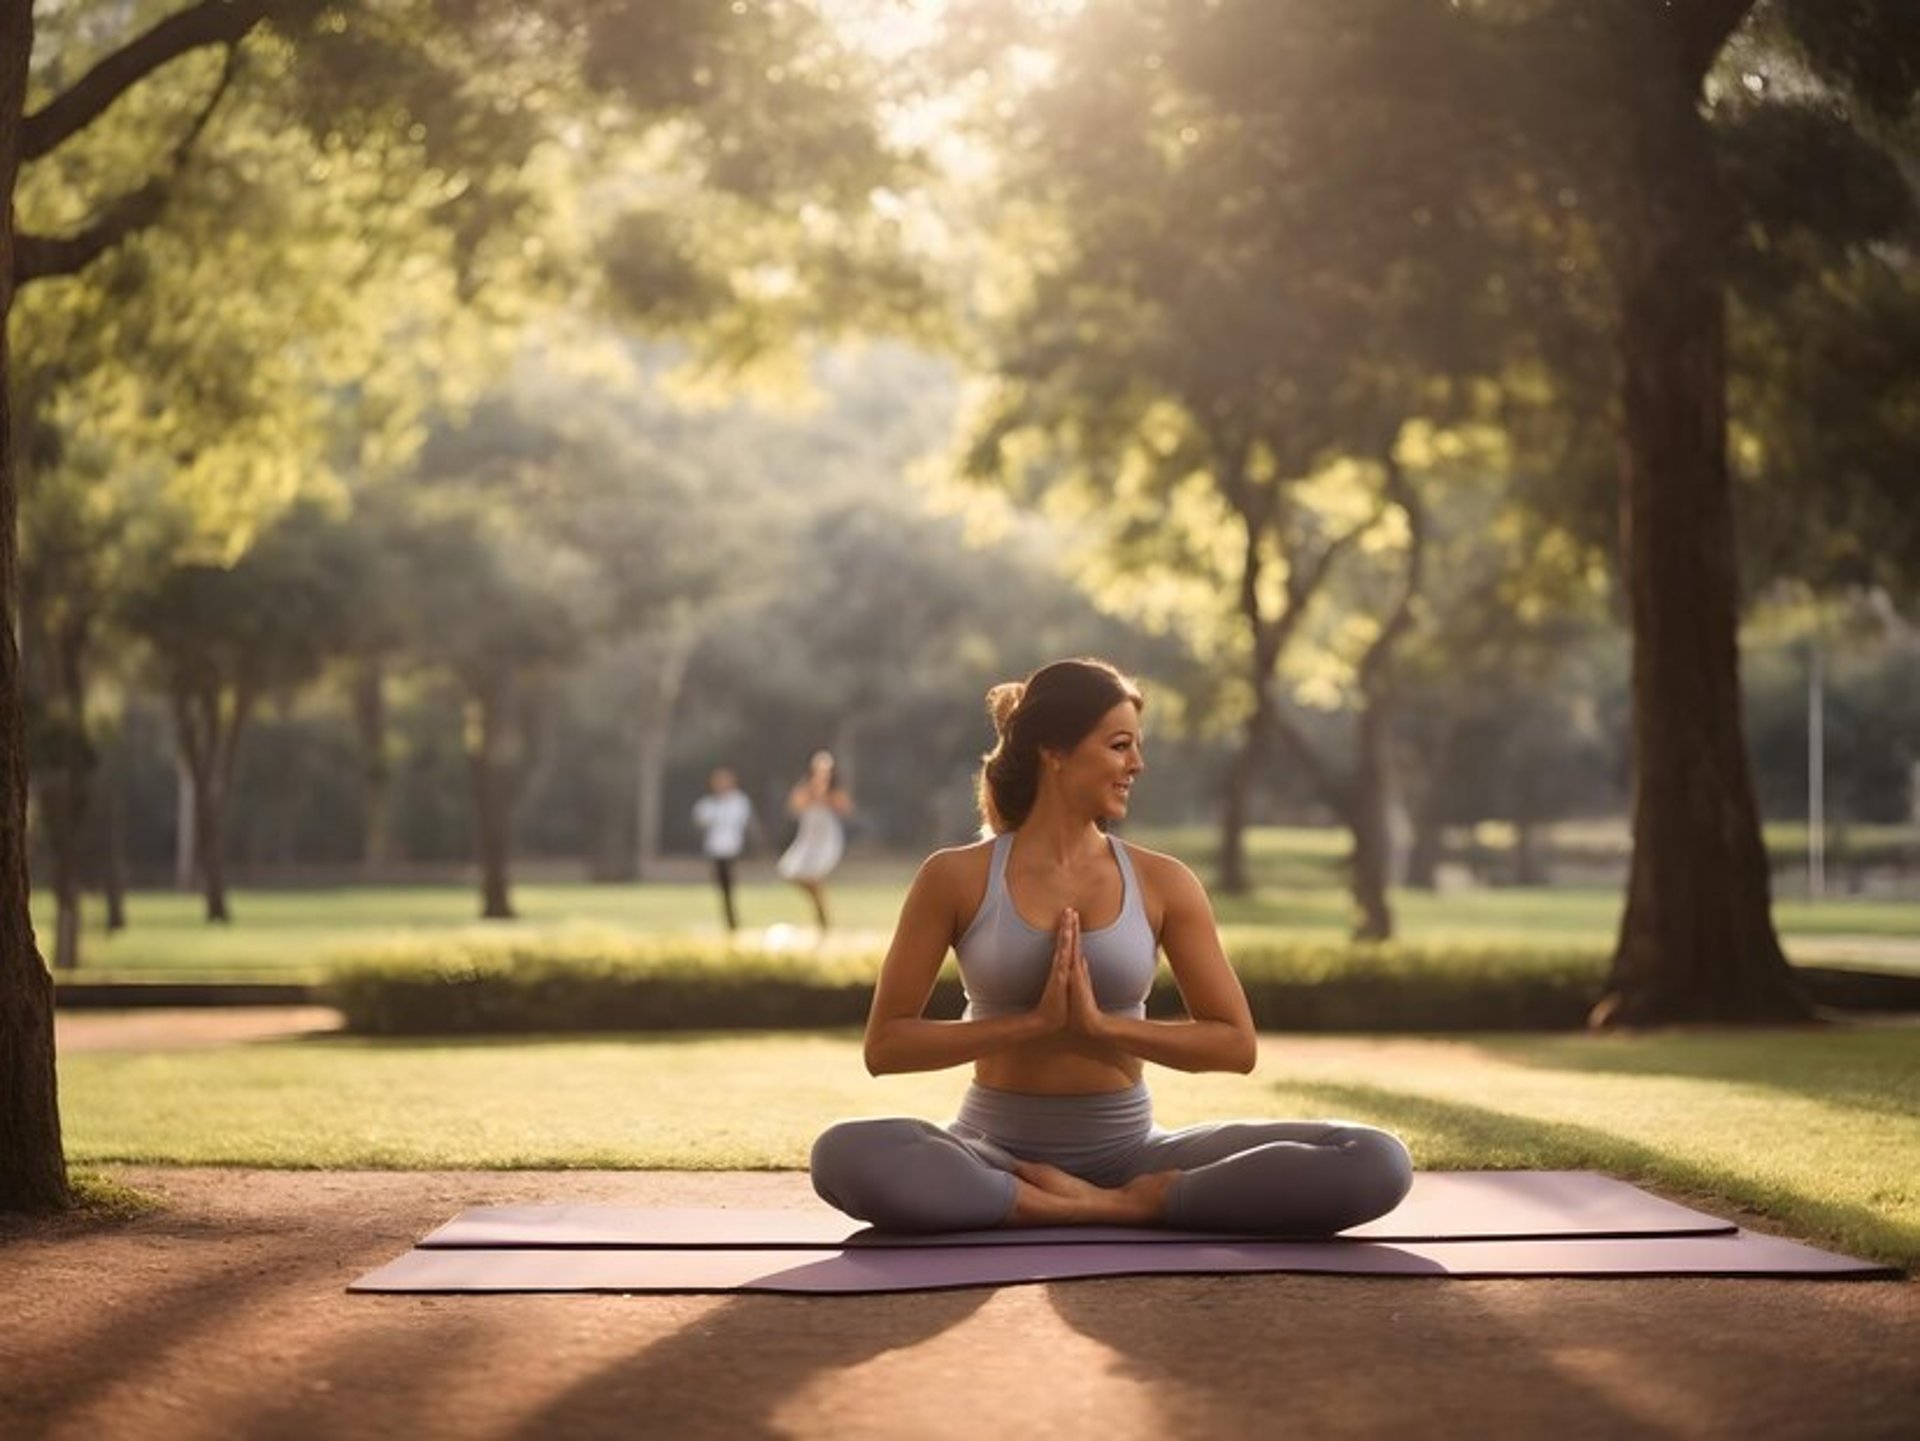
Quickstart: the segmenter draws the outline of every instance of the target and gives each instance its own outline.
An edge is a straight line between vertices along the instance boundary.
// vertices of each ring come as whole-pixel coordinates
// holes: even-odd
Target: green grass
[[[1920,1259],[1920,1030],[1892,1028],[1851,1031],[1416,1039],[1358,1046],[1336,1039],[1267,1037],[1260,1071],[1249,1077],[1153,1073],[1159,1119],[1172,1126],[1232,1115],[1341,1115],[1394,1127],[1426,1168],[1591,1168],[1650,1182],[1705,1204],[1749,1208],[1790,1233],[1908,1266]],[[847,1114],[950,1114],[963,1082],[953,1073],[872,1080],[863,1073],[854,1036],[765,1034],[434,1043],[316,1040],[197,1051],[70,1054],[60,1064],[69,1153],[77,1163],[144,1162],[292,1167],[471,1168],[556,1167],[779,1168],[803,1166],[809,1139],[828,1119]]]
[[[70,1173],[70,1187],[75,1209],[87,1218],[110,1221],[135,1219],[161,1210],[165,1203],[159,1197],[127,1185],[111,1177],[93,1171],[77,1170]]]
[[[129,928],[109,935],[97,902],[89,896],[83,915],[82,977],[125,979],[206,978],[318,980],[334,955],[389,941],[431,936],[528,936],[589,930],[630,934],[719,933],[715,892],[705,884],[592,885],[555,883],[515,886],[513,894],[519,920],[482,923],[474,891],[460,886],[374,887],[235,891],[230,902],[235,919],[222,926],[205,922],[199,897],[175,892],[141,892],[129,897]],[[836,888],[833,898],[837,926],[866,945],[893,924],[909,872],[879,880],[862,880]],[[766,882],[741,889],[742,917],[757,930],[780,926],[811,929],[811,913],[804,898],[788,886]],[[52,910],[43,896],[35,896],[35,923],[44,949],[52,933]]]
[[[703,884],[602,885],[550,883],[515,887],[519,921],[479,923],[473,893],[457,886],[236,892],[233,923],[206,924],[197,897],[168,892],[137,893],[130,900],[131,926],[108,936],[93,898],[85,912],[82,979],[319,979],[335,955],[400,938],[477,935],[526,937],[594,931],[640,936],[673,933],[719,935],[713,892]],[[1402,939],[1414,943],[1475,945],[1588,944],[1603,952],[1614,935],[1622,899],[1616,890],[1560,888],[1537,890],[1492,889],[1442,894],[1399,892],[1394,898]],[[1849,900],[1783,901],[1774,909],[1791,957],[1804,940],[1804,959],[1920,970],[1920,901]],[[1346,934],[1351,903],[1336,883],[1296,889],[1265,883],[1248,897],[1215,896],[1219,921],[1229,929],[1257,929],[1295,938],[1338,939]],[[832,890],[837,935],[842,945],[882,948],[911,875],[910,865],[868,865]],[[740,904],[751,940],[778,926],[810,937],[811,921],[803,898],[787,886],[763,881],[742,888]],[[52,931],[52,912],[36,897],[36,925],[45,946]]]

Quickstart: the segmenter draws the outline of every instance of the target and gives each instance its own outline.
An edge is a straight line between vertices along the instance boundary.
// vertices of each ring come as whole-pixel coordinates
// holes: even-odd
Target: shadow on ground
[[[1662,1185],[1712,1209],[1714,1198],[1729,1198],[1766,1216],[1793,1215],[1793,1222],[1775,1222],[1775,1230],[1905,1267],[1920,1253],[1920,1229],[1859,1206],[1841,1204],[1779,1184],[1758,1184],[1727,1168],[1706,1166],[1681,1153],[1660,1150],[1623,1138],[1618,1132],[1561,1121],[1536,1121],[1501,1110],[1363,1084],[1324,1082],[1291,1082],[1285,1087],[1290,1097],[1307,1096],[1324,1115],[1357,1115],[1385,1128],[1422,1133],[1454,1153],[1480,1156],[1488,1166],[1536,1169],[1601,1169],[1634,1181],[1659,1175]],[[1432,1157],[1415,1152],[1416,1165],[1432,1164]]]

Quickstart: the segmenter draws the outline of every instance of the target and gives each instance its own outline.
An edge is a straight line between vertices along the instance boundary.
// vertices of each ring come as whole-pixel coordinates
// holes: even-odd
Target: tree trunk
[[[245,694],[235,694],[231,715],[224,715],[223,696],[217,688],[195,690],[175,689],[172,698],[176,736],[177,769],[182,780],[181,795],[191,806],[186,811],[206,921],[224,924],[231,919],[227,898],[224,834],[227,802],[231,789],[239,743],[249,705]]]
[[[1353,835],[1352,886],[1356,907],[1355,940],[1384,941],[1394,937],[1394,921],[1388,897],[1392,844],[1390,825],[1392,720],[1395,707],[1394,670],[1399,644],[1415,625],[1415,606],[1422,593],[1427,528],[1423,505],[1394,450],[1403,424],[1397,417],[1383,432],[1378,446],[1387,497],[1403,512],[1408,528],[1408,545],[1400,593],[1356,670],[1361,703],[1356,721],[1356,758],[1347,816]]]
[[[1388,896],[1389,844],[1388,820],[1389,778],[1387,750],[1389,725],[1388,703],[1373,697],[1364,702],[1357,719],[1357,760],[1351,794],[1352,857],[1352,891],[1356,909],[1352,939],[1363,941],[1384,941],[1393,938],[1394,922]]]
[[[1522,757],[1517,763],[1513,799],[1513,822],[1515,830],[1513,884],[1518,887],[1542,887],[1551,883],[1551,846],[1541,800],[1541,779],[1534,764]]]
[[[670,740],[668,727],[649,717],[641,724],[636,751],[636,786],[634,810],[633,880],[646,880],[656,873],[659,861],[664,773]]]
[[[199,872],[199,858],[195,825],[198,808],[192,767],[184,751],[176,758],[176,821],[175,888],[183,892],[195,889]]]
[[[699,638],[699,629],[688,614],[674,616],[655,648],[651,645],[653,683],[648,689],[648,702],[642,706],[636,749],[635,836],[635,878],[644,879],[657,870],[660,848],[663,780],[672,734],[673,719],[683,691],[686,674]]]
[[[487,693],[468,700],[467,753],[474,814],[476,857],[480,869],[482,919],[515,919],[509,889],[510,809],[504,779],[499,773],[497,758],[498,729],[502,704],[498,693]]]
[[[224,819],[224,798],[216,778],[208,774],[196,774],[194,788],[194,830],[199,842],[199,872],[206,922],[226,924],[231,920],[228,904],[223,841]]]
[[[1812,1014],[1785,960],[1771,921],[1769,878],[1743,731],[1738,663],[1734,525],[1725,438],[1726,357],[1720,208],[1710,139],[1692,88],[1654,73],[1631,110],[1637,124],[1614,259],[1621,314],[1625,563],[1632,620],[1633,851],[1626,908],[1606,992],[1590,1017],[1594,1025],[1806,1020]]]
[[[1423,807],[1415,812],[1413,838],[1408,861],[1406,883],[1409,888],[1432,892],[1437,889],[1438,868],[1444,854],[1445,826],[1431,807]]]
[[[60,894],[57,901],[54,965],[55,971],[70,972],[78,969],[80,962],[81,899],[76,886],[71,892]]]
[[[1264,677],[1255,677],[1255,710],[1248,719],[1239,749],[1229,769],[1222,808],[1217,886],[1223,893],[1241,895],[1252,889],[1246,854],[1245,837],[1267,732],[1271,721],[1271,699]]]
[[[74,971],[80,964],[83,838],[89,809],[94,756],[85,729],[84,626],[62,624],[55,627],[43,649],[52,672],[48,686],[58,750],[57,763],[45,810],[56,903],[56,926],[53,965],[56,972]]]
[[[592,835],[589,863],[589,878],[596,883],[632,882],[637,876],[631,807],[623,799],[596,807],[591,821]]]
[[[1445,857],[1446,833],[1443,778],[1453,763],[1457,731],[1455,725],[1438,714],[1426,719],[1421,740],[1407,753],[1415,759],[1409,770],[1418,780],[1406,788],[1410,802],[1411,835],[1404,880],[1406,887],[1432,892],[1437,889],[1438,868]]]
[[[101,880],[106,906],[106,928],[110,935],[127,927],[126,896],[126,847],[124,738],[116,736],[108,751],[103,810],[105,831]]]
[[[391,860],[391,769],[387,740],[387,716],[383,664],[377,659],[369,659],[359,666],[354,677],[352,699],[361,763],[361,865],[365,879],[378,880],[385,872]]]
[[[32,0],[0,0],[0,611],[0,886],[0,1212],[64,1209],[70,1198],[62,1148],[56,1079],[52,980],[38,951],[31,922],[26,848],[28,788],[18,634],[17,478],[13,463],[9,333],[14,267],[12,209],[33,32]]]

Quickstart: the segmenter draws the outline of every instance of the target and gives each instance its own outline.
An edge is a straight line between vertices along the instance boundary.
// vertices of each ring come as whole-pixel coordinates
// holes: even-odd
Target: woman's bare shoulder
[[[978,909],[985,895],[992,844],[987,841],[941,849],[928,856],[920,867],[913,884],[910,902],[933,908],[942,913],[956,935]]]
[[[930,884],[967,886],[977,881],[984,881],[990,861],[994,841],[990,839],[936,850],[922,864],[920,874]]]
[[[1130,857],[1145,887],[1154,895],[1164,901],[1172,899],[1206,899],[1205,887],[1198,877],[1183,861],[1172,855],[1152,850],[1132,842],[1125,842]]]

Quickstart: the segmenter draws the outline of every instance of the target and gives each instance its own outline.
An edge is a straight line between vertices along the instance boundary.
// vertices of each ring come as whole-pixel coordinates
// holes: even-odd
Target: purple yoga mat
[[[1780,1239],[1749,1233],[1661,1238],[1418,1243],[1274,1242],[1049,1245],[1045,1244],[867,1248],[843,1252],[691,1249],[641,1250],[415,1250],[351,1284],[350,1291],[388,1293],[643,1292],[847,1294],[946,1289],[1122,1276],[1288,1272],[1409,1277],[1747,1276],[1858,1279],[1899,1275],[1898,1271]]]
[[[732,1209],[670,1209],[551,1205],[479,1208],[465,1211],[418,1243],[425,1249],[660,1249],[773,1250],[958,1247],[1025,1245],[1168,1244],[1241,1238],[1228,1235],[1153,1228],[1065,1227],[915,1235],[878,1233],[824,1206],[778,1210]],[[1554,1237],[1623,1237],[1731,1233],[1733,1224],[1647,1193],[1625,1182],[1591,1172],[1507,1172],[1417,1172],[1411,1193],[1391,1214],[1343,1233],[1339,1241],[1521,1240]]]

